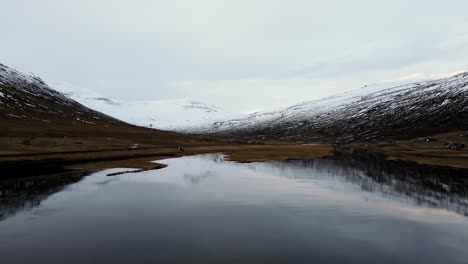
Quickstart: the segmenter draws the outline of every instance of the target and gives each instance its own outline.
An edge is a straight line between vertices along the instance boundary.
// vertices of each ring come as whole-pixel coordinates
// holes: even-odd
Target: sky
[[[0,63],[27,72],[31,72],[43,79],[92,90],[107,97],[125,100],[160,100],[188,98],[213,104],[230,111],[247,112],[276,109],[307,100],[316,99],[378,82],[442,77],[468,69],[468,0],[391,0],[287,0],[166,0],[0,0],[2,12],[0,31]]]

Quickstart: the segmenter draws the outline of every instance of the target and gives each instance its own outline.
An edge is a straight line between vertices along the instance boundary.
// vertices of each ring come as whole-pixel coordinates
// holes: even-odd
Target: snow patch
[[[216,106],[199,101],[186,98],[182,99],[166,100],[148,100],[126,101],[107,98],[95,92],[85,89],[74,88],[70,85],[64,85],[57,82],[51,82],[57,90],[61,91],[72,99],[90,108],[114,117],[128,123],[140,126],[169,130],[183,130],[189,127],[199,126],[201,124],[210,124],[216,121],[234,117],[235,114],[224,111]]]
[[[6,116],[10,116],[15,118],[22,119],[22,118],[23,117],[12,114],[6,114]]]

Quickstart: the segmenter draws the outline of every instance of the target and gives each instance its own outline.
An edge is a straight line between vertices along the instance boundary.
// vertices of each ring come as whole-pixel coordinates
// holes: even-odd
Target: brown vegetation
[[[368,148],[385,154],[389,160],[399,160],[412,161],[421,164],[440,166],[445,166],[461,168],[468,168],[468,151],[464,150],[454,150],[447,147],[447,143],[461,143],[468,144],[468,136],[466,131],[455,131],[455,132],[433,135],[429,137],[402,141],[388,142],[368,145]],[[360,148],[366,144],[359,144]],[[424,139],[430,139],[427,141]]]
[[[332,155],[332,147],[325,145],[223,145],[199,146],[185,147],[183,151],[177,150],[175,145],[172,147],[161,147],[156,146],[140,149],[111,150],[89,151],[80,151],[62,152],[58,153],[50,152],[37,153],[33,155],[26,154],[14,155],[6,155],[0,156],[0,163],[5,169],[9,167],[12,172],[19,172],[22,168],[34,167],[38,168],[42,166],[50,168],[56,167],[65,169],[84,170],[96,170],[108,168],[134,168],[148,170],[162,168],[161,164],[151,162],[158,160],[189,155],[219,152],[226,153],[227,159],[239,162],[248,162],[272,160],[319,158]],[[25,172],[30,174],[30,169]]]

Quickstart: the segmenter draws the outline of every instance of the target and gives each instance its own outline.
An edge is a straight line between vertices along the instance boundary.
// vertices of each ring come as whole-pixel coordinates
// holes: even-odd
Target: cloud
[[[36,74],[50,80],[55,80],[93,89],[104,95],[126,99],[170,99],[190,97],[220,105],[232,110],[269,109],[296,102],[305,98],[316,98],[383,80],[396,79],[416,73],[427,75],[467,69],[468,53],[468,18],[465,14],[468,2],[459,0],[437,1],[392,1],[358,0],[354,1],[322,0],[295,0],[291,1],[269,0],[239,0],[235,1],[199,0],[136,1],[110,0],[93,1],[89,0],[62,1],[52,0],[16,0],[2,3],[2,18],[7,24],[0,29],[0,53],[2,62]]]

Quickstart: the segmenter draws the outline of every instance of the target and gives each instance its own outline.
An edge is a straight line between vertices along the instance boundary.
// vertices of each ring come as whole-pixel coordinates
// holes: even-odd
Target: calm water
[[[437,170],[384,162],[372,157],[356,156],[352,159],[295,161],[243,164],[225,162],[221,153],[165,160],[168,167],[161,170],[111,177],[105,176],[120,169],[107,170],[84,177],[78,176],[42,179],[38,178],[4,183],[0,189],[2,199],[0,206],[0,263],[7,263],[435,263],[468,263],[468,208],[466,171]]]

